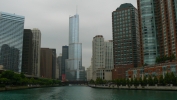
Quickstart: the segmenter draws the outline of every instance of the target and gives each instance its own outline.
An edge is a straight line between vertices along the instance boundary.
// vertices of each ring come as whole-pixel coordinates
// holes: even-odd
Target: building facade
[[[126,78],[131,78],[133,79],[137,78],[137,79],[141,78],[143,79],[145,77],[149,77],[149,76],[153,77],[157,76],[155,77],[160,78],[161,74],[163,77],[163,79],[168,72],[170,74],[172,71],[176,77],[177,75],[177,63],[175,62],[171,62],[173,63],[165,63],[149,67],[133,68],[126,71]]]
[[[39,29],[35,28],[33,29],[32,30],[32,34],[33,32],[32,36],[33,36],[32,42],[33,48],[32,46],[33,50],[33,59],[32,57],[33,61],[32,75],[37,76],[39,77],[40,75],[40,56],[41,52],[40,54],[41,49],[40,51],[41,47],[41,33]]]
[[[62,79],[62,75],[61,70],[62,66],[61,62],[62,64],[62,54],[60,54],[57,58],[57,63],[59,70],[59,79],[61,80]]]
[[[77,13],[76,15],[69,17],[69,59],[67,61],[66,74],[67,74],[66,76],[67,80],[80,80],[80,70],[82,66],[82,45],[83,44],[79,43],[79,16]]]
[[[11,70],[17,72],[21,72],[22,61],[22,57],[23,41],[24,23],[24,19],[26,19],[22,16],[16,15],[15,14],[11,14],[3,12],[0,12],[0,65],[3,65],[4,67],[4,69]]]
[[[40,77],[47,78],[53,79],[52,78],[52,62],[53,64],[52,60],[53,56],[52,57],[53,53],[52,49],[46,48],[41,48],[40,54],[41,52],[40,57],[41,57],[40,62]]]
[[[130,67],[133,63],[134,67],[136,67],[141,66],[140,47],[140,40],[139,29],[138,16],[138,12],[136,8],[131,4],[127,3],[120,5],[116,10],[112,12],[112,21],[113,39],[114,63],[114,67],[118,67],[124,65],[130,65]]]
[[[32,64],[33,64],[32,61],[33,61],[32,56],[33,58],[32,53],[33,55],[32,50],[33,50],[32,47],[32,31],[29,29],[24,29],[23,42],[23,48],[22,63],[22,71],[23,73],[28,75],[32,75],[32,67],[33,69]]]
[[[92,66],[89,66],[86,71],[87,77],[87,81],[91,81],[89,80],[93,79],[92,74]]]
[[[68,46],[62,46],[62,53],[61,66],[61,79],[64,80],[66,79],[66,61],[68,58]]]
[[[176,0],[138,0],[138,8],[139,16],[140,30],[142,41],[143,52],[142,54],[144,59],[144,63],[147,64],[151,65],[155,64],[156,57],[158,56],[162,56],[166,55],[167,56],[171,56],[173,53],[176,57],[177,55],[177,48],[176,50],[177,42],[176,36],[177,30],[176,32],[177,24],[177,17],[176,19],[177,9]]]
[[[100,78],[106,80],[112,80],[112,75],[111,77],[112,73],[111,71],[114,67],[113,60],[113,44],[112,40],[106,41],[104,41],[104,39],[102,35],[98,35],[94,37],[92,43],[92,79],[95,80],[97,79],[95,78]]]
[[[86,71],[84,66],[82,66],[80,70],[80,71],[79,75],[80,73],[79,77],[80,75],[80,80],[85,81],[86,81]]]
[[[52,78],[55,79],[56,79],[56,68],[57,70],[56,61],[56,49],[51,49],[52,51]]]

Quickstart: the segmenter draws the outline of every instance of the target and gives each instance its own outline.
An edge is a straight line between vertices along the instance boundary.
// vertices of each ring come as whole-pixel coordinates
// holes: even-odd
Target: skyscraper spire
[[[78,12],[78,6],[76,4],[76,15]]]

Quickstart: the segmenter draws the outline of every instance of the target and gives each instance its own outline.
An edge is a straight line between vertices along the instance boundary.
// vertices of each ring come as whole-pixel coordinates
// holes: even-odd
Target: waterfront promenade
[[[137,86],[131,85],[133,86],[126,86],[128,85],[124,86],[120,85],[121,86],[113,85],[88,85],[88,86],[93,88],[108,89],[120,89],[135,90],[156,90],[171,91],[177,91],[177,86],[169,85],[171,86],[156,86],[158,85],[152,86],[147,85],[145,86],[140,86],[142,85]]]

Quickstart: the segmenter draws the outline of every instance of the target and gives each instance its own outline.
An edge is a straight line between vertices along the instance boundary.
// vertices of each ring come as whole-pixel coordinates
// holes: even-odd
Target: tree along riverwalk
[[[177,86],[173,86],[172,84],[169,86],[157,86],[159,85],[151,86],[148,85],[144,86],[140,86],[142,85],[137,86],[131,85],[133,86],[127,86],[129,85],[124,86],[120,85],[121,86],[113,85],[88,85],[88,86],[93,88],[108,89],[120,89],[135,90],[155,90],[170,91],[177,91]]]

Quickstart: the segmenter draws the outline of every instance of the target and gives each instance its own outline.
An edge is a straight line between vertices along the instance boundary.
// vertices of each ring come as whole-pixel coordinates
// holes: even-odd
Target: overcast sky
[[[57,50],[57,55],[58,55],[63,52],[62,51],[62,46],[67,45],[68,45],[69,23],[69,16],[73,16],[76,12],[76,6],[78,6],[78,12],[80,19],[80,41],[82,44],[82,48],[83,66],[88,67],[89,67],[91,63],[92,49],[92,40],[94,36],[99,35],[103,35],[105,40],[112,40],[112,12],[123,3],[132,3],[137,9],[137,3],[136,5],[137,0],[0,0],[0,11],[10,13],[16,13],[14,14],[25,16],[25,29],[28,29],[37,28],[41,30],[42,36],[41,47],[56,48]]]

